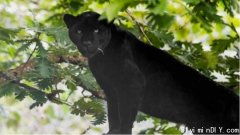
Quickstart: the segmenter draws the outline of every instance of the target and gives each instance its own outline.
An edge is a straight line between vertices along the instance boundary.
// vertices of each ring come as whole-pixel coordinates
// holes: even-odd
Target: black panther
[[[64,22],[68,28],[71,41],[75,44],[82,55],[88,58],[89,65],[90,69],[100,86],[105,92],[107,99],[109,126],[109,134],[131,134],[134,120],[138,110],[152,116],[178,123],[184,124],[191,128],[223,127],[224,129],[231,128],[239,128],[239,97],[231,91],[209,79],[198,72],[194,69],[181,63],[172,56],[166,52],[144,43],[139,40],[131,33],[116,26],[112,23],[109,23],[105,20],[99,20],[100,15],[94,12],[85,12],[77,16],[73,16],[68,14],[64,14]]]

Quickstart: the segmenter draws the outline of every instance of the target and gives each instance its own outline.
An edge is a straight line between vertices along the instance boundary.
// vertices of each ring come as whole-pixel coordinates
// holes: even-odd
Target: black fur
[[[92,12],[86,12],[76,17],[69,15],[64,15],[64,20],[69,30],[69,35],[71,39],[76,45],[81,53],[89,58],[89,66],[98,83],[104,91],[107,97],[109,125],[109,133],[130,133],[138,110],[147,114],[174,122],[184,124],[191,128],[206,128],[210,127],[239,128],[239,97],[229,90],[207,78],[199,73],[195,70],[183,64],[167,53],[163,51],[140,41],[130,33],[119,28],[111,23],[109,24],[104,20],[98,21],[99,14]]]

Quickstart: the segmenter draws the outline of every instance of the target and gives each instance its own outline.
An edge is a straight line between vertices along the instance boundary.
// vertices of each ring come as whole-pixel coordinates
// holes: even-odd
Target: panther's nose
[[[92,42],[90,41],[83,41],[83,44],[88,46],[92,44]]]

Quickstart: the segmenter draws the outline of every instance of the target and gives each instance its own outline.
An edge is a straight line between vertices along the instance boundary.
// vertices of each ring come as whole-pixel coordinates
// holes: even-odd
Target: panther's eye
[[[77,30],[77,34],[81,34],[83,32],[81,30]]]
[[[99,29],[95,29],[94,32],[94,33],[98,33],[99,31]]]

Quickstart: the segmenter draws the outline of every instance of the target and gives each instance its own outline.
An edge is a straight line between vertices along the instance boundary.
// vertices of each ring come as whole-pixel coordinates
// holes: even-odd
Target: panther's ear
[[[76,21],[76,17],[72,15],[68,14],[64,14],[63,19],[68,28],[70,28]]]

